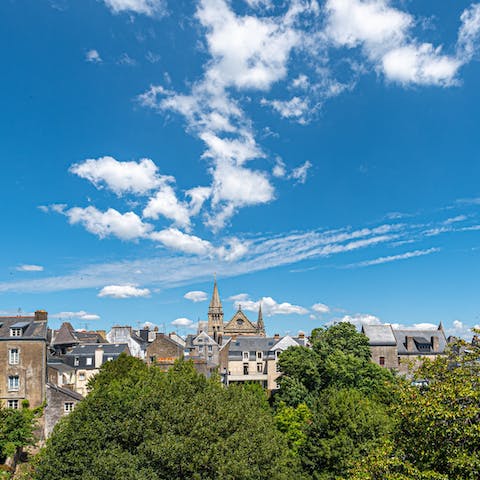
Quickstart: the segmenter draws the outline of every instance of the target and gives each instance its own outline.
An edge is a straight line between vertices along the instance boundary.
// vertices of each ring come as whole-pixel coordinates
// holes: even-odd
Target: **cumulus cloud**
[[[172,325],[179,327],[190,327],[192,326],[194,322],[193,321],[189,319],[184,317],[180,317],[171,322]]]
[[[63,213],[69,220],[70,224],[80,224],[88,231],[96,235],[100,238],[105,238],[109,236],[114,236],[122,240],[134,240],[145,237],[153,229],[152,225],[143,222],[137,214],[133,212],[121,213],[114,209],[110,208],[103,212],[92,206],[84,208],[76,207],[63,211]]]
[[[208,297],[207,293],[203,291],[188,291],[184,296],[185,299],[192,301],[195,303],[200,302],[207,301]]]
[[[288,100],[271,100],[262,99],[262,105],[268,105],[272,107],[275,111],[279,113],[282,118],[293,119],[297,120],[300,123],[306,123],[306,115],[310,108],[309,104],[307,99],[303,99],[297,96],[296,96]]]
[[[158,168],[151,159],[143,159],[138,162],[134,161],[119,161],[112,157],[108,156],[104,156],[97,159],[88,159],[80,163],[73,164],[70,168],[70,172],[74,173],[80,177],[88,180],[98,188],[105,186],[119,196],[128,193],[143,195],[158,187],[167,181],[173,180],[173,177],[160,176],[158,172]]]
[[[163,16],[166,12],[166,5],[164,0],[103,0],[106,6],[114,13],[129,12],[151,16]]]
[[[364,325],[378,325],[382,324],[381,320],[377,317],[373,315],[369,314],[353,314],[351,315],[346,315],[340,319],[340,322],[346,322],[350,323],[354,325],[359,329]]]
[[[16,268],[17,271],[32,272],[39,272],[44,270],[44,267],[40,265],[30,264],[21,264],[23,265],[18,265]]]
[[[461,321],[457,319],[453,321],[452,326],[445,329],[446,336],[454,336],[471,342],[473,335],[472,328],[480,328],[480,325],[477,324],[473,326],[470,326]]]
[[[101,63],[102,61],[102,59],[98,51],[94,49],[90,49],[92,50],[87,51],[85,55],[85,58],[87,62],[96,63]]]
[[[151,291],[147,288],[139,288],[134,285],[108,285],[101,289],[97,296],[100,297],[107,297],[119,299],[131,298],[146,297],[150,296]]]
[[[303,163],[303,164],[296,168],[291,171],[290,178],[291,178],[297,181],[298,183],[303,184],[305,183],[307,178],[308,172],[312,165],[310,161],[307,161]]]
[[[244,297],[242,293],[240,298],[238,295],[234,303],[237,308],[241,305],[242,310],[257,312],[261,304],[263,314],[267,316],[280,315],[288,315],[293,314],[304,315],[310,312],[304,307],[285,302],[279,303],[271,297],[263,297],[257,301],[250,300],[248,296]]]
[[[161,243],[165,246],[172,249],[180,251],[187,254],[206,255],[212,254],[214,249],[211,243],[196,236],[184,233],[175,228],[169,228],[161,231],[151,232],[150,238]]]
[[[86,312],[82,310],[81,311],[73,312],[65,311],[52,314],[51,317],[61,319],[75,319],[87,321],[91,321],[98,320],[101,318],[99,315]]]
[[[312,305],[311,309],[315,312],[319,314],[325,314],[330,312],[330,308],[326,305],[322,303],[317,303],[313,305]]]

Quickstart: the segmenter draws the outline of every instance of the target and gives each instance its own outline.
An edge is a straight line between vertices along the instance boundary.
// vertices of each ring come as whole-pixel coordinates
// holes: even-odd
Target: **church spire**
[[[208,312],[208,334],[214,338],[214,340],[221,344],[223,335],[223,331],[224,327],[223,322],[224,315],[223,314],[223,309],[219,293],[215,274],[214,281],[214,286],[212,296],[209,307]]]
[[[260,302],[258,314],[257,325],[257,334],[261,336],[266,336],[265,329],[265,327],[263,319],[262,309],[261,302]]]

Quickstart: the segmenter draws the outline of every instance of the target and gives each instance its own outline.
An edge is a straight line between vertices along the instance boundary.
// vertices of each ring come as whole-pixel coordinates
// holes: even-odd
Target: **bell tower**
[[[223,322],[224,318],[223,309],[220,298],[218,290],[217,282],[215,276],[213,292],[209,307],[208,314],[208,333],[217,343],[221,344],[224,331],[224,326]]]

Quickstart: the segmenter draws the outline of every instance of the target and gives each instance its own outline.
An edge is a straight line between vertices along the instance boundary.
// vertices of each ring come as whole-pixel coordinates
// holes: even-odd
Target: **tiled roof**
[[[10,334],[10,328],[22,328],[22,335],[19,337],[13,337],[15,340],[38,339],[46,340],[47,334],[47,321],[36,321],[35,317],[19,316],[15,317],[0,317],[0,339],[11,339]]]

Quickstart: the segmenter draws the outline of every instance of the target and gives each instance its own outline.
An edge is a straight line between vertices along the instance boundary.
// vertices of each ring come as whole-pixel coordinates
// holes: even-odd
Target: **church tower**
[[[208,334],[219,344],[221,344],[224,331],[224,327],[223,320],[224,318],[223,309],[219,295],[217,283],[215,277],[213,292],[208,312]]]
[[[257,325],[257,334],[264,337],[266,336],[265,329],[263,318],[261,303],[260,303],[259,307]]]

